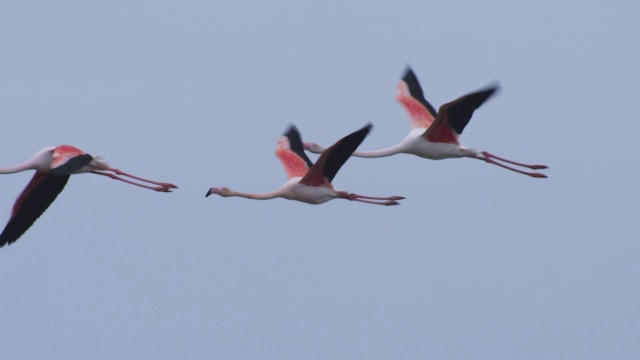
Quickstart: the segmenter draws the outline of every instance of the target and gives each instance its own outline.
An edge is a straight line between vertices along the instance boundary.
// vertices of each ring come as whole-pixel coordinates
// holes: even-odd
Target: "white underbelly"
[[[292,178],[289,182],[287,188],[282,197],[291,200],[295,200],[311,204],[320,204],[328,201],[336,197],[336,192],[324,186],[308,186],[299,183],[300,178]]]
[[[462,157],[466,154],[463,149],[456,145],[447,143],[434,143],[426,141],[421,141],[413,144],[414,146],[414,154],[420,157],[435,160],[450,158],[457,158]]]

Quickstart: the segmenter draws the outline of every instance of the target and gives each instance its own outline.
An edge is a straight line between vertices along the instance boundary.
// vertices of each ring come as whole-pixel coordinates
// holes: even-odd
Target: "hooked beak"
[[[205,197],[207,197],[211,195],[213,193],[211,187],[207,192]]]

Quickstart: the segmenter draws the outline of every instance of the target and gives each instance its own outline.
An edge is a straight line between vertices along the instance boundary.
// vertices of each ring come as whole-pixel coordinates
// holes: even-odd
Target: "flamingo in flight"
[[[211,187],[205,195],[215,194],[225,197],[235,196],[259,200],[266,200],[279,197],[291,200],[295,200],[311,204],[320,204],[336,198],[387,206],[399,204],[398,200],[405,199],[401,196],[381,197],[373,197],[360,195],[334,189],[331,182],[339,170],[371,130],[372,125],[368,124],[364,127],[346,136],[324,151],[314,165],[304,152],[300,135],[295,126],[291,125],[285,133],[278,141],[276,149],[276,155],[284,165],[288,180],[283,186],[274,191],[261,194],[253,194],[234,191],[226,187]]]
[[[372,158],[384,157],[402,153],[407,153],[434,160],[465,157],[480,160],[526,175],[537,178],[546,178],[546,175],[536,172],[528,172],[503,164],[506,163],[534,170],[547,169],[545,165],[527,165],[502,158],[485,151],[478,151],[461,145],[458,139],[474,113],[482,104],[498,90],[498,85],[492,85],[454,100],[441,106],[438,113],[424,97],[422,89],[415,74],[408,66],[405,75],[399,83],[396,98],[409,114],[411,131],[401,142],[394,146],[380,150],[368,151],[356,151],[352,155],[357,157]],[[313,153],[320,153],[325,149],[316,143],[303,143],[304,148]]]
[[[72,174],[89,173],[105,176],[131,184],[160,192],[169,192],[177,187],[173,184],[157,182],[134,176],[110,167],[100,159],[70,145],[62,145],[55,147],[47,147],[37,152],[32,158],[21,164],[0,169],[0,174],[9,174],[21,172],[27,170],[36,170],[34,176],[15,202],[11,216],[6,226],[0,236],[0,247],[14,242],[20,238],[46,210],[61,192]],[[154,185],[154,186],[138,183],[121,177],[127,177]]]

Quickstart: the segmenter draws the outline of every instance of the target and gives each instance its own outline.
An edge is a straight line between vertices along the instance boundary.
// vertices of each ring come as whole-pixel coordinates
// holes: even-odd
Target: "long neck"
[[[276,198],[282,196],[281,192],[277,190],[271,192],[259,194],[246,193],[235,191],[232,190],[230,194],[227,196],[234,196],[258,200],[267,200]]]
[[[0,174],[11,174],[21,172],[27,170],[35,169],[31,161],[27,161],[27,162],[13,166],[2,168],[0,168]]]
[[[352,154],[352,156],[364,158],[378,158],[391,156],[402,152],[403,147],[399,144],[388,148],[378,150],[366,151],[357,151]]]
[[[10,174],[24,171],[29,170],[49,171],[52,159],[52,152],[55,147],[46,147],[35,154],[28,160],[20,164],[13,166],[2,168],[0,168],[0,174]]]

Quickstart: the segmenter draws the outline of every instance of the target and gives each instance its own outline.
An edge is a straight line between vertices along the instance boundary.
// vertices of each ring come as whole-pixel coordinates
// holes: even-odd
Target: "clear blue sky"
[[[111,165],[141,176],[180,185],[174,194],[155,193],[93,175],[74,176],[56,202],[18,242],[0,250],[0,346],[3,359],[634,359],[640,354],[640,313],[638,211],[637,113],[640,54],[640,4],[636,1],[541,1],[528,3],[505,1],[360,1],[332,2],[260,1],[14,1],[0,4],[0,119],[0,167],[22,162],[44,146],[68,143],[105,158]],[[414,68],[430,101],[437,106],[498,80],[503,90],[477,111],[461,138],[463,144],[520,161],[550,165],[548,180],[533,179],[468,159],[431,161],[407,155],[380,159],[350,159],[333,181],[337,188],[370,195],[406,195],[402,206],[387,208],[336,200],[316,207],[280,199],[265,202],[204,196],[209,187],[225,185],[240,191],[261,192],[277,189],[287,178],[274,152],[277,139],[289,123],[297,124],[305,140],[329,144],[370,121],[376,126],[361,147],[362,151],[396,144],[409,130],[405,112],[394,100],[395,86],[407,63]],[[33,174],[1,176],[0,221],[4,227],[15,199]]]

